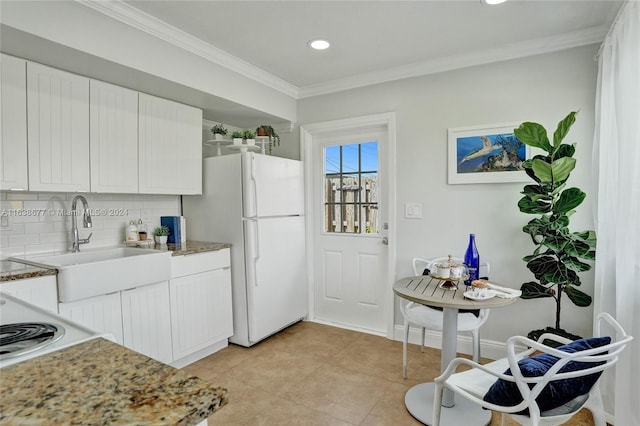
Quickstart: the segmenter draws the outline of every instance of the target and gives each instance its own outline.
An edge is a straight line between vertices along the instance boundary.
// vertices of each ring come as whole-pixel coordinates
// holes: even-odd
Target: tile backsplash
[[[0,197],[1,221],[0,226],[0,259],[18,255],[68,250],[72,244],[71,225],[71,202],[77,193],[1,192]],[[125,228],[129,221],[141,219],[146,223],[150,234],[160,223],[160,216],[179,216],[181,211],[180,197],[173,195],[105,194],[81,193],[87,199],[92,218],[93,228],[82,228],[82,218],[78,216],[78,227],[81,238],[85,238],[92,232],[91,243],[82,246],[82,249],[96,248],[121,245],[124,240]],[[77,208],[82,210],[82,203],[78,202]]]

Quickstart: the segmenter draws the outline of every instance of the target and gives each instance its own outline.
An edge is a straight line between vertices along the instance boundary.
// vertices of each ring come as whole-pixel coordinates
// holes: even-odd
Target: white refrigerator
[[[203,159],[203,196],[183,196],[183,214],[186,218],[188,240],[231,243],[231,256],[234,333],[229,340],[233,343],[248,347],[308,315],[305,245],[303,171],[302,162],[250,152]]]

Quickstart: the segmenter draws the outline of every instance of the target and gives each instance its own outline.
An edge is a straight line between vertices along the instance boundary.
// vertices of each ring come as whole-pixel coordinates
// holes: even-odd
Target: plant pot
[[[264,128],[260,127],[257,130],[257,136],[268,136],[267,132]]]
[[[241,138],[233,138],[233,145],[241,145],[243,141],[243,139]]]
[[[160,236],[156,235],[155,237],[154,235],[155,241],[158,244],[165,245],[167,242],[168,236]]]
[[[224,135],[220,134],[214,134],[214,139],[218,141],[224,140]]]
[[[250,146],[254,146],[256,141],[255,139],[246,139],[246,144]]]
[[[571,340],[577,340],[582,338],[582,337],[568,332],[563,329],[557,329],[553,327],[547,327],[543,329],[534,330],[528,333],[527,337],[535,341],[537,341],[540,336],[545,333],[554,334]],[[554,347],[561,346],[558,342],[547,340],[545,339],[542,343],[548,346]]]

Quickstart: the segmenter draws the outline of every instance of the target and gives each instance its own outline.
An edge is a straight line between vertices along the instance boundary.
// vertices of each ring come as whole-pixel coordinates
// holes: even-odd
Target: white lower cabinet
[[[60,315],[101,333],[108,333],[112,335],[119,344],[124,344],[123,333],[123,323],[120,292],[103,295],[75,301],[57,304]]]
[[[124,346],[165,363],[173,362],[171,331],[171,320],[168,313],[170,308],[168,282],[164,282],[144,286],[121,292],[124,339]]]
[[[142,286],[109,294],[58,304],[58,311],[61,316],[71,319],[96,331],[112,334],[118,343],[157,360],[179,368],[205,357],[227,346],[229,337],[233,334],[233,326],[230,253],[228,249],[171,257],[172,280]]]
[[[15,297],[21,300],[32,304],[52,312],[57,313],[58,311],[57,294],[56,275],[50,275],[19,280],[3,282],[0,285],[0,291]]]
[[[75,321],[98,332],[109,333],[113,335],[118,343],[143,354],[162,362],[169,363],[173,360],[171,338],[171,331],[168,281],[157,283],[110,294],[98,296],[67,303],[59,303],[58,307],[60,315]]]
[[[231,291],[230,257],[229,248],[217,251],[172,257],[172,278],[170,282],[171,317],[174,361],[172,365],[181,367],[202,358],[227,346],[229,337],[233,334],[233,325]]]

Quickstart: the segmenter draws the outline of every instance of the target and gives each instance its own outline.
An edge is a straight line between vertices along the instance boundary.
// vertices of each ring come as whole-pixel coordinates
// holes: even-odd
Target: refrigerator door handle
[[[242,163],[242,177],[243,195],[242,199],[243,217],[248,218],[256,217],[258,215],[257,210],[257,195],[258,197],[256,186],[257,183],[255,167],[255,160],[252,153],[241,153]]]
[[[258,281],[256,263],[260,258],[258,223],[258,221],[254,219],[247,219],[247,224],[249,231],[249,237],[247,241],[249,246],[249,261],[247,265],[248,273],[250,281],[257,287],[258,285]]]

